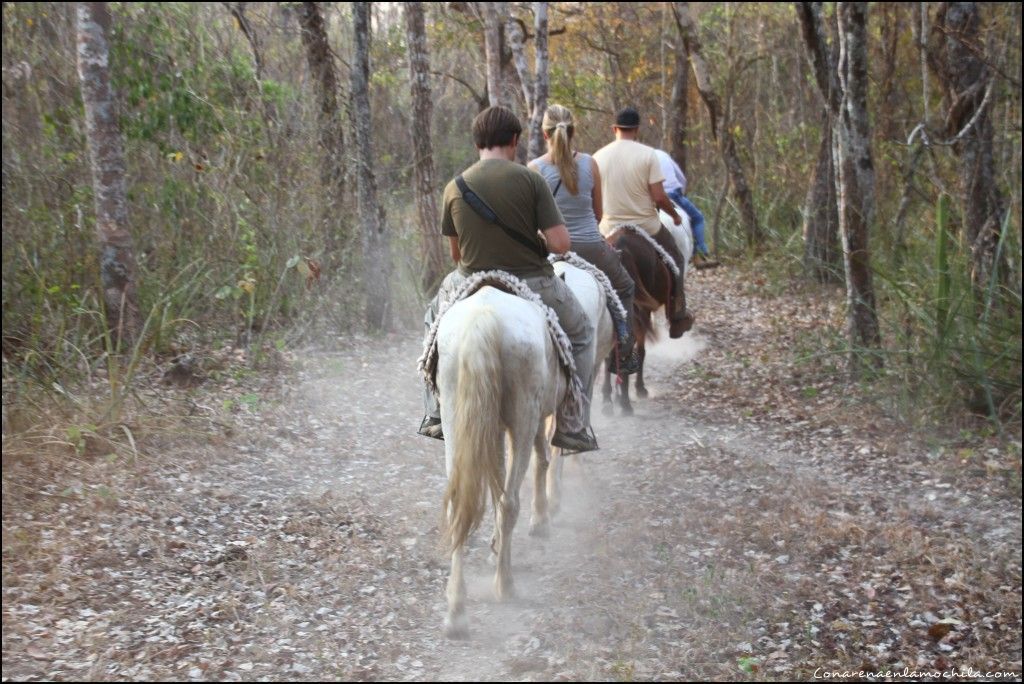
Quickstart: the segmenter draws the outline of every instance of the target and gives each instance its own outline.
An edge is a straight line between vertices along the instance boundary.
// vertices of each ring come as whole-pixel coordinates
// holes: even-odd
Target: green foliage
[[[155,12],[139,6],[123,5],[113,14],[114,30],[111,42],[112,85],[126,103],[120,125],[128,140],[142,140],[156,144],[162,153],[174,152],[169,138],[172,131],[179,133],[190,143],[201,144],[224,129],[215,104],[224,100],[227,86],[252,77],[251,68],[237,54],[207,63],[193,62],[181,54],[193,47],[178,38],[178,21],[196,20],[194,8],[183,4],[169,6],[165,12]]]
[[[954,209],[945,194],[937,201],[931,251],[925,239],[927,231],[914,231],[920,237],[908,245],[908,257],[897,274],[878,266],[880,307],[884,336],[889,339],[888,373],[906,404],[928,411],[943,412],[962,407],[995,421],[1020,420],[1021,359],[1021,293],[992,281],[979,293],[971,283],[970,251],[962,240],[954,244],[949,228]],[[1000,250],[1020,229],[1010,226],[1008,215]],[[935,256],[930,260],[926,256],[930,250]]]
[[[140,305],[148,321],[143,345],[130,351],[109,348],[101,302],[91,180],[75,63],[74,6],[60,3],[10,3],[4,6],[3,237],[3,314],[5,379],[15,378],[26,394],[73,403],[75,381],[97,378],[120,355],[105,381],[122,394],[129,391],[132,354],[170,355],[201,345],[229,343],[246,347],[254,363],[267,343],[282,349],[302,336],[329,334],[331,340],[354,326],[361,255],[350,228],[357,223],[354,164],[348,163],[344,198],[324,196],[318,108],[291,3],[246,5],[259,40],[263,74],[257,83],[252,47],[222,3],[112,3],[112,74],[125,142],[130,223],[137,261]],[[918,174],[903,231],[889,230],[903,190],[905,123],[920,120],[921,71],[913,36],[887,32],[911,20],[909,8],[883,3],[871,25],[872,110],[878,190],[878,220],[871,242],[887,358],[886,373],[905,394],[906,404],[955,407],[964,395],[984,414],[1020,413],[1020,273],[1010,276],[1010,291],[993,282],[980,295],[971,288],[951,154],[934,154]],[[801,212],[821,133],[821,103],[810,81],[803,46],[795,37],[791,5],[709,3],[693,5],[714,85],[729,116],[767,240],[762,257],[748,252],[738,210],[728,195],[723,203],[716,247],[726,260],[755,259],[766,265],[760,290],[770,295],[790,286],[801,270]],[[550,101],[568,105],[577,117],[577,145],[590,153],[610,140],[611,115],[629,103],[644,113],[643,142],[667,149],[675,54],[680,42],[668,3],[552,4],[550,50]],[[404,26],[400,5],[375,5],[372,88],[375,171],[392,244],[396,317],[417,327],[424,293],[419,290],[420,248],[411,199],[411,124]],[[468,129],[484,92],[481,23],[454,4],[429,5],[426,18],[432,77],[434,165],[437,190],[477,158]],[[724,171],[703,104],[691,76],[687,126],[689,195],[706,215],[709,242]],[[1020,105],[997,88],[998,147],[1012,213],[1003,250],[1020,264]],[[343,110],[348,96],[351,8],[339,3],[328,8]],[[1010,11],[993,5],[993,42],[1018,25]],[[1006,44],[1008,64],[1019,63],[1019,38]],[[530,26],[528,4],[512,4],[512,11]],[[328,233],[340,237],[337,252],[325,254]],[[941,108],[934,82],[930,100],[933,116]],[[323,284],[313,274],[316,263],[324,266]],[[890,46],[895,70],[886,72]],[[934,201],[946,192],[948,207]]]

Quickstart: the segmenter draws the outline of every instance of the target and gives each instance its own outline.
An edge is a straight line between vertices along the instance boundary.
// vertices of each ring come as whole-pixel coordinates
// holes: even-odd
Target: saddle
[[[578,432],[585,427],[585,405],[586,399],[581,382],[576,371],[570,340],[558,322],[557,315],[520,279],[504,271],[492,270],[473,274],[451,291],[447,293],[439,293],[439,311],[424,342],[424,351],[418,362],[418,367],[431,391],[437,396],[438,392],[436,380],[438,358],[437,333],[443,317],[454,304],[469,297],[485,286],[491,286],[535,304],[544,312],[548,330],[558,354],[560,365],[567,379],[567,390],[558,411],[559,423],[571,432]]]
[[[612,318],[615,330],[619,330],[621,325],[628,325],[628,316],[616,291],[605,273],[595,266],[573,252],[567,252],[563,254],[550,254],[548,258],[549,262],[554,263],[562,261],[588,273],[595,279],[605,292],[606,296],[607,307]]]

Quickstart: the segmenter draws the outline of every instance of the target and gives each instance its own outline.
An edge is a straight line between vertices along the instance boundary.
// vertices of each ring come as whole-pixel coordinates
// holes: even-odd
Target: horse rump
[[[444,498],[445,523],[443,539],[449,552],[461,547],[483,519],[487,506],[486,494],[489,490],[493,502],[500,501],[503,487],[503,445],[504,431],[500,413],[502,373],[500,357],[501,341],[500,322],[493,308],[487,307],[473,310],[466,321],[458,345],[456,379],[451,433],[446,440],[453,450],[449,479]]]

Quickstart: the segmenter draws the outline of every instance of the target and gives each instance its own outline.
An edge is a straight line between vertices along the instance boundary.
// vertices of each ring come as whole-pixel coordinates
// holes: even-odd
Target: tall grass
[[[951,198],[942,193],[936,203],[933,229],[917,231],[898,272],[887,271],[883,261],[875,262],[881,296],[880,316],[883,322],[889,374],[898,381],[899,394],[907,402],[928,412],[964,409],[986,417],[996,425],[1009,420],[1019,420],[1021,413],[1021,298],[1018,290],[1002,285],[996,275],[980,290],[971,283],[970,251],[963,238],[951,231]],[[1000,253],[1016,240],[1007,214],[998,248]],[[927,259],[929,231],[932,239],[932,259]],[[1020,276],[1011,274],[1009,282]]]

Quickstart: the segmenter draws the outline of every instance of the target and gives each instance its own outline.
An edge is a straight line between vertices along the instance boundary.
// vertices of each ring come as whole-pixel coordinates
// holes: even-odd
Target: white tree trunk
[[[77,27],[78,39],[77,64],[86,119],[86,134],[93,180],[96,216],[96,233],[101,246],[101,277],[108,324],[116,341],[132,342],[141,331],[141,322],[136,293],[136,267],[128,219],[126,193],[126,167],[114,96],[110,85],[108,32],[110,27],[110,15],[106,2],[77,3]]]
[[[843,245],[847,290],[847,321],[849,342],[853,352],[852,361],[857,366],[863,359],[857,350],[876,349],[881,345],[870,263],[869,238],[875,215],[875,183],[867,104],[868,71],[867,66],[867,3],[838,3],[839,27],[839,58],[837,69],[841,97],[839,113],[835,120],[834,145],[840,227]],[[880,363],[880,357],[875,357],[874,364]]]

